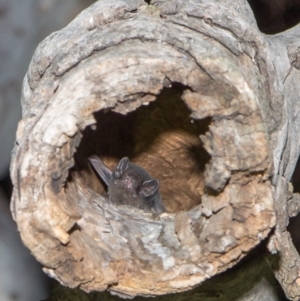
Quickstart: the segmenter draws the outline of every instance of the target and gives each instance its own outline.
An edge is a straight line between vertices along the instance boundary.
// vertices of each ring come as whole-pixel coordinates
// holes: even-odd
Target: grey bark
[[[70,287],[79,287],[87,292],[107,290],[121,297],[154,296],[187,291],[208,279],[231,268],[270,235],[271,230],[276,228],[269,242],[270,253],[280,253],[281,259],[279,266],[274,258],[267,256],[277,278],[288,297],[295,301],[298,297],[297,271],[299,255],[295,251],[286,231],[288,218],[286,205],[292,194],[287,187],[298,157],[300,145],[297,135],[299,108],[297,103],[299,67],[297,42],[299,27],[275,36],[267,36],[260,33],[247,3],[243,1],[152,1],[150,6],[142,0],[99,1],[83,12],[64,29],[51,35],[38,46],[24,80],[22,97],[23,117],[18,129],[11,170],[12,178],[15,186],[11,208],[24,242],[44,267],[44,272]],[[89,168],[85,159],[96,153],[109,167],[114,165],[124,155],[143,167],[161,183],[161,193],[167,212],[156,216],[128,206],[116,206],[106,199],[104,188]],[[242,301],[260,297],[258,288],[253,294],[240,296]],[[295,273],[286,273],[294,267]]]

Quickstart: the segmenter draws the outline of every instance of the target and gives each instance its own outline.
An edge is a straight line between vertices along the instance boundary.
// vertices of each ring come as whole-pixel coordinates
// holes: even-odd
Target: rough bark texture
[[[23,118],[19,125],[11,170],[14,188],[11,208],[24,242],[44,267],[44,272],[70,287],[79,287],[88,292],[107,290],[122,297],[152,296],[186,291],[235,265],[252,249],[268,236],[275,223],[275,208],[278,216],[276,231],[268,246],[272,252],[281,251],[282,260],[276,274],[289,298],[299,297],[296,272],[284,279],[292,255],[294,267],[299,259],[297,252],[291,253],[292,243],[286,236],[287,217],[286,202],[290,194],[286,188],[296,163],[300,146],[296,131],[299,125],[297,99],[299,70],[297,36],[297,28],[276,36],[264,36],[258,31],[251,10],[244,1],[151,1],[151,6],[140,0],[105,0],[97,2],[78,16],[69,26],[53,34],[41,43],[35,53],[24,81],[22,98]],[[95,153],[111,167],[123,156],[128,156],[160,181],[162,197],[168,212],[157,217],[128,206],[116,206],[107,200],[104,188],[88,166],[86,158]]]
[[[234,301],[257,301],[261,300],[266,301],[282,301],[286,300],[279,284],[275,279],[273,272],[261,255],[264,254],[264,250],[261,248],[256,249],[236,266],[225,273],[216,276],[206,281],[197,287],[186,292],[168,295],[158,296],[149,300],[161,301],[167,301],[171,300],[182,301]],[[79,301],[83,300],[98,301],[120,301],[123,300],[106,292],[98,293],[94,292],[88,294],[78,289],[70,289],[60,285],[56,285],[52,292],[51,297],[46,301],[57,301],[61,300],[68,301]],[[150,298],[136,297],[134,301],[143,301],[148,300]]]

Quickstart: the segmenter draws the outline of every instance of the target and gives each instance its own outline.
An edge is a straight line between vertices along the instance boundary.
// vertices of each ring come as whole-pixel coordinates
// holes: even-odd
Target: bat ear
[[[95,155],[93,155],[89,157],[88,160],[91,164],[97,173],[102,179],[105,183],[107,185],[108,185],[112,175],[112,173],[108,167],[102,162],[102,160]]]
[[[140,192],[139,194],[145,197],[148,197],[154,195],[154,193],[158,190],[159,186],[159,181],[155,179],[151,180],[144,181],[140,190]]]
[[[120,178],[128,167],[129,162],[129,158],[127,157],[125,157],[121,159],[116,168],[114,172],[114,176],[117,178]]]

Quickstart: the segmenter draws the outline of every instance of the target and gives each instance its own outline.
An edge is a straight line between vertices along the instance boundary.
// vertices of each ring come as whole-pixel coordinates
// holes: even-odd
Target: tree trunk
[[[270,253],[280,253],[280,262],[277,256],[266,256],[288,298],[298,301],[300,290],[298,283],[299,257],[286,230],[288,217],[298,213],[297,198],[293,197],[288,185],[299,154],[300,142],[296,134],[299,123],[297,101],[300,63],[298,58],[297,27],[279,35],[267,36],[258,31],[250,7],[243,1],[151,1],[151,6],[140,0],[103,0],[93,4],[64,29],[51,35],[38,46],[24,80],[22,97],[23,119],[19,124],[11,168],[14,189],[11,208],[25,244],[42,264],[46,273],[68,287],[79,287],[87,292],[108,290],[119,297],[154,296],[187,291],[240,262],[252,249],[268,237]],[[167,211],[158,216],[130,206],[118,206],[107,199],[105,188],[87,163],[87,158],[95,153],[112,169],[122,157],[127,156],[160,181],[160,193]],[[241,292],[244,301],[248,293]],[[257,281],[255,277],[245,277]]]

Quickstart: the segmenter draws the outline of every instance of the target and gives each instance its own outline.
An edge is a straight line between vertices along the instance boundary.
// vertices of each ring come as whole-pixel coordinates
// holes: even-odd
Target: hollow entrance
[[[95,154],[101,158],[110,169],[114,169],[117,164],[122,157],[129,157],[130,161],[141,166],[154,178],[160,181],[160,192],[167,212],[176,212],[182,210],[188,210],[201,203],[201,197],[204,192],[204,185],[203,174],[210,157],[203,147],[199,137],[207,131],[212,118],[207,118],[200,121],[191,119],[189,110],[181,98],[183,91],[188,88],[180,84],[173,84],[172,88],[164,88],[155,101],[134,111],[124,115],[111,111],[94,113],[97,123],[95,131],[90,127],[83,132],[83,137],[75,155],[75,161],[85,178],[91,177],[90,183],[95,191],[105,196],[106,187],[96,176],[89,166],[87,159],[90,155]]]
[[[290,217],[289,222],[287,229],[290,233],[293,243],[299,254],[300,254],[300,234],[299,230],[300,222],[300,216],[299,212],[296,216],[292,217]],[[293,174],[292,177],[291,182],[293,185],[294,198],[295,198],[294,204],[295,210],[297,207],[297,199],[295,196],[300,193],[300,157],[299,157]],[[300,198],[299,196],[298,201]],[[290,199],[289,202],[291,201]]]

